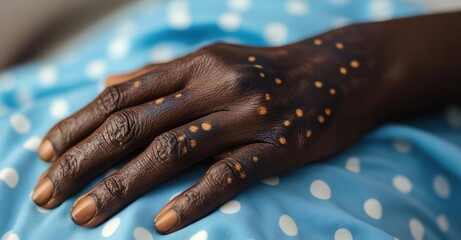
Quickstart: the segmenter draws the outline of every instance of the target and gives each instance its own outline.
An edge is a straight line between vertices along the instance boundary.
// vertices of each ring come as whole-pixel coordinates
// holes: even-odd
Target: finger
[[[127,73],[114,75],[110,76],[106,79],[105,86],[108,87],[116,84],[120,84],[139,77],[152,71],[156,69],[160,65],[156,64],[151,64],[135,71],[134,71]]]
[[[251,141],[250,137],[257,129],[249,124],[235,129],[236,120],[231,112],[217,112],[209,115],[188,124],[162,134],[156,138],[145,151],[117,172],[110,176],[100,183],[76,202],[71,213],[72,218],[75,223],[85,226],[95,226],[111,216],[158,184],[182,170],[216,153],[241,143]]]
[[[211,166],[205,175],[196,184],[173,199],[158,213],[154,221],[155,228],[162,234],[170,233],[178,230],[207,215],[241,191],[255,182],[260,179],[273,175],[274,171],[275,162],[280,161],[281,151],[276,145],[264,143],[255,143],[241,148],[229,156]]]
[[[188,122],[198,118],[203,112],[199,111],[196,104],[188,99],[190,93],[185,90],[182,94],[178,93],[173,95],[123,110],[111,115],[101,126],[87,138],[70,149],[54,162],[47,176],[39,182],[32,197],[36,204],[48,208],[55,207],[70,196],[103,171],[116,163],[125,156],[148,145],[156,135],[181,125],[184,121]]]
[[[179,73],[175,71],[168,71],[162,68],[158,68],[152,73],[146,74],[122,84],[111,86],[107,88],[94,100],[85,107],[71,116],[58,123],[48,132],[38,150],[39,156],[46,161],[54,161],[69,148],[89,135],[98,127],[113,113],[119,110],[144,103],[151,100],[168,95],[181,89],[185,82],[185,79],[181,77]]]

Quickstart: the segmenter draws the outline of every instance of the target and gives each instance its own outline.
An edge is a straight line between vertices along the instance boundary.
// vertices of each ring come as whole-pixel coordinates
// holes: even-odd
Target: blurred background
[[[135,4],[141,4],[144,2],[155,2],[155,0],[142,0],[138,1],[122,0],[103,0],[99,1],[85,0],[40,0],[36,1],[30,0],[0,0],[0,69],[4,69],[8,66],[33,58],[45,55],[51,50],[73,38],[92,25],[96,24],[97,22],[120,9]],[[432,12],[461,8],[461,0],[400,0],[400,2],[410,2],[418,4],[428,9]],[[376,0],[374,5],[369,7],[374,8],[374,11],[381,11],[385,12],[387,7],[392,0]],[[329,0],[340,5],[359,0]],[[236,2],[237,5],[246,1],[240,0],[231,0],[228,2]]]

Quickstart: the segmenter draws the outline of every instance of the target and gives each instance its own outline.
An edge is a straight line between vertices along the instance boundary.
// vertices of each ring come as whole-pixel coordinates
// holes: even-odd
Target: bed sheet
[[[369,134],[349,149],[325,162],[308,165],[283,176],[275,176],[262,181],[236,197],[207,217],[173,234],[162,236],[155,232],[152,225],[154,216],[171,197],[187,188],[200,178],[210,164],[205,162],[154,189],[98,227],[88,229],[79,227],[70,220],[69,212],[76,195],[55,209],[48,210],[35,206],[29,197],[39,176],[48,166],[37,158],[37,148],[46,131],[57,122],[86,104],[102,90],[105,77],[110,74],[132,70],[149,63],[168,61],[212,42],[221,41],[260,46],[287,44],[342,25],[360,21],[372,21],[425,13],[425,9],[406,1],[374,0],[353,1],[349,0],[308,1],[300,0],[237,0],[231,1],[175,0],[171,1],[137,1],[61,47],[47,58],[34,61],[12,68],[0,74],[0,234],[2,240],[33,239],[232,239],[326,239],[342,240],[363,239],[461,239],[461,198],[459,189],[461,174],[461,109],[455,106],[448,107],[437,115],[384,126]],[[102,176],[92,182],[91,186],[101,180]],[[115,165],[105,176],[119,167]]]

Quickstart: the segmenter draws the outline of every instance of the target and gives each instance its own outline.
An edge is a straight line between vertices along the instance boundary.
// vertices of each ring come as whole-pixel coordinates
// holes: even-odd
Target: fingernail
[[[175,201],[174,199],[173,201],[172,201],[163,207],[159,212],[154,220],[154,224],[155,223],[169,210],[170,210],[173,205]]]
[[[38,154],[41,159],[45,161],[49,161],[54,157],[55,153],[53,147],[51,143],[48,139],[45,139],[41,144],[38,150]]]
[[[50,170],[50,168],[49,168],[41,174],[38,180],[39,181],[40,181],[46,177]]]
[[[93,218],[96,212],[96,203],[94,199],[90,196],[86,196],[77,202],[75,206],[73,208],[71,212],[71,216],[75,223],[80,224],[86,223],[87,222],[92,218]]]
[[[47,177],[43,178],[45,179],[40,180],[34,191],[32,195],[32,200],[38,205],[43,205],[47,203],[51,197],[52,195],[54,186],[50,179]]]
[[[176,211],[172,209],[170,209],[161,217],[158,220],[155,224],[155,228],[160,232],[165,232],[171,229],[175,226],[177,225],[178,220],[178,216]]]

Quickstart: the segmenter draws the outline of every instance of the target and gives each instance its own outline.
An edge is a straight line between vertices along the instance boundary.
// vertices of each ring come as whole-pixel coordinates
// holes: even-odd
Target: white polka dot
[[[327,183],[321,180],[316,180],[312,182],[310,186],[310,193],[315,197],[324,200],[330,199],[331,197],[331,192],[330,188]]]
[[[279,220],[279,226],[283,233],[289,236],[295,236],[299,233],[298,232],[297,226],[295,222],[290,216],[286,215],[282,215]]]
[[[142,227],[138,227],[134,229],[133,235],[135,240],[153,240],[153,236],[152,235],[149,231]]]
[[[308,11],[309,10],[308,6],[306,2],[302,0],[290,0],[286,2],[285,6],[285,10],[289,13],[293,15],[305,15]]]
[[[439,174],[440,175],[435,176],[433,180],[433,187],[435,192],[440,198],[445,199],[449,198],[451,191],[451,189],[450,184],[447,178],[443,175]]]
[[[226,214],[234,214],[240,211],[241,206],[240,202],[239,202],[235,200],[231,200],[227,202],[227,203],[220,207],[220,211]]]
[[[393,6],[391,0],[372,0],[369,4],[369,11],[372,18],[376,20],[385,20],[391,18],[393,13]]]
[[[130,50],[131,44],[129,37],[125,35],[121,35],[116,37],[108,43],[107,52],[108,56],[113,59],[120,59],[126,56]]]
[[[2,237],[1,240],[20,240],[19,236],[12,231],[10,231],[6,232]]]
[[[96,59],[98,60],[94,60],[87,64],[87,65],[85,68],[85,74],[88,78],[96,80],[99,80],[105,77],[106,71],[106,65],[105,61],[101,59]]]
[[[461,128],[461,109],[457,107],[453,106],[449,106],[451,107],[447,107],[445,113],[448,121],[450,125],[454,128]]]
[[[167,62],[174,59],[174,53],[176,45],[171,43],[160,43],[153,47],[149,52],[149,56],[151,63]]]
[[[395,140],[393,144],[396,151],[400,153],[409,153],[412,149],[412,145],[408,140],[398,139],[399,140]]]
[[[335,5],[345,5],[349,3],[351,1],[349,0],[330,0],[331,3]]]
[[[335,233],[334,240],[353,240],[352,234],[351,233],[348,229],[344,228],[339,228]]]
[[[230,9],[234,11],[241,12],[248,11],[251,6],[251,0],[228,0],[228,4]]]
[[[220,16],[218,22],[219,27],[223,30],[225,31],[229,31],[229,32],[237,30],[239,28],[241,21],[240,17],[239,15],[235,13],[229,12],[230,13],[225,13]]]
[[[130,35],[134,33],[135,33],[136,29],[136,25],[134,21],[130,20],[124,20],[117,26],[117,30],[118,34],[125,35]]]
[[[53,65],[45,65],[39,70],[38,77],[39,83],[41,86],[48,87],[54,85],[57,79],[58,72],[56,67]]]
[[[32,103],[34,97],[33,96],[33,91],[29,88],[20,88],[17,93],[16,92],[15,98],[18,103],[22,105],[26,105]]]
[[[376,199],[368,199],[364,204],[364,210],[368,216],[369,216],[372,218],[377,220],[381,219],[382,215],[382,207],[380,202]]]
[[[399,191],[403,193],[407,193],[411,192],[412,188],[412,184],[410,180],[406,177],[402,175],[398,175],[393,178],[393,186]]]
[[[120,224],[121,220],[120,218],[116,217],[117,218],[113,218],[107,222],[104,226],[102,230],[102,236],[104,237],[108,237],[112,236],[115,231],[116,231]]]
[[[264,32],[264,35],[266,42],[272,45],[281,45],[285,43],[288,33],[286,26],[284,24],[277,22],[272,22],[267,25]]]
[[[67,116],[69,112],[69,104],[67,100],[60,98],[53,100],[53,102],[51,104],[50,113],[54,118],[59,119],[60,119]]]
[[[41,213],[47,213],[51,210],[49,209],[43,208],[39,206],[36,206],[37,211]]]
[[[8,91],[13,89],[15,85],[16,82],[14,77],[12,74],[6,73],[4,73],[0,75],[0,91]]]
[[[346,162],[345,167],[348,171],[356,173],[360,173],[360,161],[358,157],[353,156],[349,158],[348,159]]]
[[[208,233],[206,231],[202,230],[203,231],[200,231],[193,235],[190,239],[191,240],[207,240],[208,238]]]
[[[4,182],[7,186],[11,188],[15,188],[17,185],[19,180],[19,176],[18,172],[14,169],[9,167],[1,169],[0,170],[0,180]]]
[[[22,114],[20,113],[14,113],[10,118],[10,124],[14,131],[19,134],[25,134],[30,131],[31,127],[31,124],[28,118]]]
[[[418,219],[412,218],[409,222],[409,228],[414,240],[422,240],[424,236],[425,230],[424,226],[422,224]]]
[[[167,20],[171,28],[179,30],[187,29],[191,24],[191,17],[189,13],[189,6],[188,2],[181,0],[175,0],[170,2],[169,6],[168,4],[167,13]]]
[[[23,148],[29,151],[35,152],[36,151],[37,151],[40,144],[42,140],[40,137],[36,136],[33,136],[29,138],[22,144]]]
[[[268,185],[274,186],[278,185],[279,181],[279,177],[277,176],[273,176],[275,177],[270,177],[262,180],[262,182]]]
[[[446,233],[447,231],[448,233],[449,227],[449,222],[447,218],[444,214],[442,214],[438,216],[436,220],[438,226],[441,231]]]
[[[335,28],[339,28],[347,25],[351,23],[350,19],[349,19],[345,17],[335,17],[334,19],[333,17],[332,23]]]

